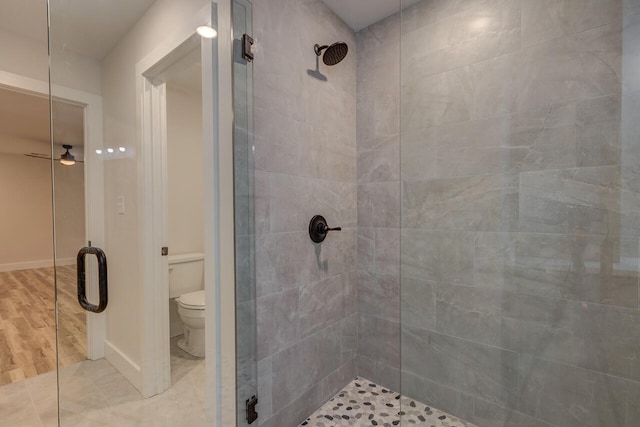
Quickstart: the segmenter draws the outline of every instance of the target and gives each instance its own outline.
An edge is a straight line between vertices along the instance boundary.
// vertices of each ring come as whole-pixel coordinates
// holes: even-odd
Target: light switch
[[[116,199],[116,206],[117,214],[122,215],[126,214],[125,213],[125,201],[124,196],[118,196]]]

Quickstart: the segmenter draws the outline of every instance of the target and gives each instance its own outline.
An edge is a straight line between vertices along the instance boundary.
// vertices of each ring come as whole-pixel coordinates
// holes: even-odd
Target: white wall
[[[54,171],[55,179],[55,187],[54,192],[55,200],[56,248],[57,262],[75,264],[78,250],[86,245],[85,232],[85,202],[84,169],[82,162],[71,166],[65,166],[55,161]]]
[[[135,67],[137,63],[163,45],[175,31],[182,30],[181,24],[191,21],[209,2],[205,0],[158,0],[129,32],[103,60],[102,77],[105,146],[123,146],[127,148],[127,155],[105,163],[105,198],[106,248],[110,262],[109,278],[110,306],[107,318],[107,340],[132,366],[140,368],[144,363],[142,359],[143,308],[142,293],[143,280],[140,230],[143,224],[139,214],[139,186],[142,168],[141,162],[136,153],[141,152],[141,141],[137,129],[138,121],[136,105],[136,82]],[[126,208],[124,214],[117,214],[116,201],[119,196],[124,198]],[[141,379],[129,377],[136,386],[141,387]]]
[[[167,83],[167,156],[168,178],[168,199],[169,249],[172,254],[199,252],[204,251],[203,181],[202,106],[201,93],[191,92],[171,83]]]
[[[0,231],[0,239],[3,243],[0,247],[0,271],[52,265],[53,254],[52,235],[51,190],[50,163],[45,160],[30,158],[17,154],[0,153]],[[69,167],[56,165],[56,198],[58,217],[58,259],[73,260],[78,249],[84,241],[84,195],[83,170],[81,165]]]
[[[0,247],[0,270],[12,270],[15,264],[37,261],[50,263],[53,257],[52,236],[51,191],[50,166],[47,161],[25,157],[21,155],[0,153],[0,160],[0,233],[0,239],[3,243]]]
[[[22,158],[7,161],[8,155],[3,155],[2,180],[3,192],[19,191],[14,200],[20,200],[20,207],[2,204],[0,208],[0,235],[4,241],[16,242],[0,249],[0,265],[9,264],[8,269],[16,268],[16,263],[26,263],[25,267],[41,264],[46,265],[52,258],[51,192],[49,163],[42,160]],[[58,210],[58,260],[74,258],[77,251],[84,244],[84,180],[82,164],[69,168],[56,167]],[[49,81],[47,43],[0,29],[0,70],[45,82]],[[55,50],[52,56],[52,83],[95,94],[101,93],[99,62],[68,51],[62,52]],[[19,181],[31,186],[27,192],[5,187],[5,183],[18,180],[17,176],[23,176]],[[20,240],[16,240],[16,219],[26,224],[27,220],[31,225],[17,227],[23,229]],[[45,264],[32,262],[46,260]],[[32,170],[34,174],[28,174],[26,170]]]
[[[0,70],[43,81],[48,81],[48,60],[46,43],[34,39],[30,39],[5,30],[0,28]],[[67,51],[54,50],[52,56],[52,83],[59,85],[76,89],[95,94],[100,94],[100,64],[95,60]]]

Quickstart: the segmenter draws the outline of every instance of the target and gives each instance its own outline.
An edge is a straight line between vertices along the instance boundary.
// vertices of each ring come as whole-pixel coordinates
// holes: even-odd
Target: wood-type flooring
[[[0,272],[0,385],[16,382],[56,369],[56,341],[54,287],[54,268],[40,268],[7,272]],[[76,266],[59,266],[57,275],[58,283],[59,349],[59,363],[61,367],[68,366],[86,360],[86,314],[78,304],[76,294]]]

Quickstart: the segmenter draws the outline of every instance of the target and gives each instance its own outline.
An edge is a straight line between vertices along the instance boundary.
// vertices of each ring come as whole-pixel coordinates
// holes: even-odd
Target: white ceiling
[[[36,153],[50,155],[49,103],[48,98],[0,88],[0,153],[21,154]],[[53,107],[54,138],[55,144],[54,150],[58,156],[64,152],[62,144],[68,144],[74,147],[71,151],[78,158],[82,158],[84,135],[83,119],[84,113],[83,108],[70,104],[55,101]]]
[[[422,0],[321,0],[348,25],[356,32],[398,12],[403,9],[421,1]]]
[[[97,60],[102,59],[141,17],[155,0],[51,0],[51,20],[52,42],[56,48],[64,48]],[[13,32],[26,37],[46,42],[46,9],[44,0],[0,0],[0,28]]]

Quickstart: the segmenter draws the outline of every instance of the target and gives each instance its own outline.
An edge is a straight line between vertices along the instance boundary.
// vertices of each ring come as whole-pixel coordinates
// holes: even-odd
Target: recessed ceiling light
[[[211,39],[216,37],[217,35],[217,31],[213,28],[209,26],[198,26],[196,30],[199,35],[205,38],[207,38]]]
[[[101,149],[97,149],[96,151],[95,149],[96,154],[100,155],[101,153],[102,155],[102,151]]]
[[[126,150],[126,148],[121,146],[120,148],[119,146],[119,151],[121,152],[125,152]]]
[[[107,152],[109,153],[113,153],[114,151],[114,149],[112,148],[107,148]]]

